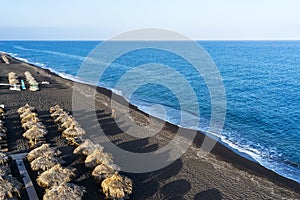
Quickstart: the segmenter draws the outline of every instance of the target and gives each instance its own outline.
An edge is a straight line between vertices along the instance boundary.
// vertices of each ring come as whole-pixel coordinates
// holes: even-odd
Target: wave
[[[72,74],[68,74],[64,72],[57,72],[54,70],[52,70],[48,69],[52,72],[63,78],[76,82],[85,84],[93,86],[95,86],[94,84],[81,78],[82,77],[71,75]]]
[[[0,53],[3,53],[11,56],[22,61],[25,60],[27,60],[25,62],[28,60],[23,58],[18,58],[17,55],[19,54],[6,52],[4,51],[0,51]]]
[[[300,183],[300,171],[299,167],[293,167],[288,164],[287,164],[282,160],[274,163],[274,159],[264,155],[268,155],[271,154],[275,151],[274,150],[264,149],[259,150],[248,145],[237,143],[239,142],[233,142],[225,136],[221,135],[220,138],[222,144],[232,150],[237,154],[245,158],[254,162],[256,162],[270,170],[280,175],[297,182]],[[233,138],[231,139],[235,139],[237,138]]]
[[[115,89],[111,88],[110,90],[115,94],[122,96],[123,96],[123,92],[120,90]],[[127,98],[126,100],[128,100]],[[125,98],[125,97],[124,96],[124,98]]]
[[[13,53],[11,53],[0,50],[0,53],[8,54],[9,55],[13,55]],[[14,55],[16,55],[15,53]]]
[[[42,63],[36,62],[31,62],[28,60],[24,58],[20,57],[18,57],[18,54],[14,53],[4,52],[6,51],[0,51],[2,53],[8,54],[9,55],[23,62],[27,63],[32,64],[39,67],[44,68],[46,67],[46,65]]]
[[[64,53],[53,51],[46,50],[34,49],[26,48],[22,46],[18,46],[14,45],[13,47],[20,50],[29,51],[41,53],[43,53],[55,55],[63,57],[66,57],[79,60],[82,61],[84,61],[85,57],[81,56],[79,56],[71,54]]]

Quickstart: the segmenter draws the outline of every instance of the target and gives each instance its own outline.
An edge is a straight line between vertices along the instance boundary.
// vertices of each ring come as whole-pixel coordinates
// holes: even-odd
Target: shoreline
[[[0,53],[3,53],[17,60],[42,69],[47,70],[51,73],[61,78],[74,82],[91,86],[92,87],[102,88],[108,91],[107,96],[112,94],[112,92],[115,96],[119,96],[123,98],[124,100],[123,102],[127,103],[128,102],[130,106],[133,106],[133,108],[145,114],[145,115],[149,115],[149,114],[141,109],[136,105],[129,102],[129,100],[122,96],[122,94],[117,91],[112,90],[114,89],[104,87],[102,86],[96,86],[92,84],[82,80],[82,81],[77,79],[72,75],[66,74],[59,72],[56,71],[48,67],[43,67],[46,65],[39,63],[32,63],[30,62],[26,59],[13,56],[13,53],[8,53],[0,50]],[[257,160],[247,153],[248,150],[244,150],[244,149],[238,147],[236,148],[232,147],[232,145],[237,145],[227,140],[223,140],[220,136],[218,142],[219,143],[220,143],[227,148],[228,148],[238,155],[247,159],[253,162],[259,163],[261,165],[258,160]],[[206,131],[199,129],[194,129],[186,127],[182,127],[170,121],[164,120],[155,116],[150,115],[155,118],[166,122],[179,127],[182,128],[195,130],[205,135],[207,134]],[[272,169],[262,165],[264,167],[278,174],[279,175],[284,177],[284,176]],[[300,179],[299,182],[292,178],[286,177],[284,178],[286,178],[294,181],[300,184]]]
[[[218,140],[211,153],[221,160],[227,162],[231,164],[235,167],[239,169],[250,173],[256,176],[267,179],[279,186],[290,189],[300,194],[300,184],[295,181],[282,176],[273,171],[268,169],[257,162],[254,162],[240,155],[231,148],[223,144]],[[43,71],[44,74],[48,74],[51,76],[55,76],[57,80],[62,79],[68,86],[72,87],[74,81],[65,78],[60,76],[48,69],[36,66],[33,64],[24,62],[13,57],[9,55],[5,54],[7,56],[15,63],[24,63],[32,67],[36,71]],[[130,103],[123,97],[119,95],[114,93],[114,100],[123,105],[129,104],[131,109],[138,113],[147,117],[150,115],[138,109],[138,107]],[[111,90],[97,86],[92,86],[88,84],[84,83],[78,83],[90,88],[92,87],[96,87],[98,92],[104,95],[109,99],[113,93]],[[198,148],[202,143],[205,136],[205,133],[198,131],[193,143]],[[164,121],[167,128],[175,132],[180,128],[176,125],[169,122]],[[191,129],[182,128],[187,132],[191,131]],[[158,119],[159,121],[163,120]]]
[[[71,77],[72,75],[68,78],[68,76],[65,76],[60,73],[50,69],[50,68],[39,66],[34,63],[30,63],[27,59],[15,57],[6,52],[0,51],[1,52],[6,55],[21,62],[23,62],[30,65],[34,67],[40,68],[45,70],[52,74],[64,79],[72,82],[76,82],[81,84],[86,85],[93,87],[96,87],[98,92],[102,93],[109,97],[113,94],[119,98],[121,104],[129,104],[130,108],[134,109],[144,114],[145,115],[149,116],[149,114],[139,108],[138,106],[131,103],[124,97],[120,94],[115,92],[112,90],[108,88],[93,85],[87,82],[81,81]],[[225,141],[221,140],[221,138],[218,138],[220,139],[216,142],[219,143],[226,148],[230,149],[233,153],[237,154],[242,157],[263,167],[281,176],[297,183],[300,184],[300,183],[295,180],[291,178],[285,177],[277,172],[262,165],[250,155],[245,152],[240,151],[240,150],[230,146],[230,144]],[[153,118],[158,119],[167,123],[184,129],[193,130],[195,129],[185,128],[187,127],[181,127],[169,121],[165,121],[161,119],[154,116],[152,116]],[[200,130],[195,130],[201,134],[207,135],[204,131]]]

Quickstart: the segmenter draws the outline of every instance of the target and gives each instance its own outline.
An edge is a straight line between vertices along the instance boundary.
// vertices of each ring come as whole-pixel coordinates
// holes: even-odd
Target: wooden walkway
[[[23,161],[23,158],[28,154],[26,153],[21,153],[19,154],[11,154],[12,159],[15,160],[20,174],[23,180],[24,185],[26,189],[28,196],[30,200],[37,200],[39,199],[36,192],[32,182],[27,171]]]

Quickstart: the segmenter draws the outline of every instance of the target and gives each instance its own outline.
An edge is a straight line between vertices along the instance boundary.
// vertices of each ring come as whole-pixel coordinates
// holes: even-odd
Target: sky
[[[300,40],[300,0],[294,0],[185,0],[68,0],[0,0],[1,9],[0,40],[103,40],[108,39],[123,32],[141,28],[159,28],[173,30],[195,40]]]

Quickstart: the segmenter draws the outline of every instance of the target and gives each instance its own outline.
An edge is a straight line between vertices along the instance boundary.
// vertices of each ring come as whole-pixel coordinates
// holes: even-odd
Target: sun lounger
[[[38,91],[39,89],[38,85],[31,85],[29,88],[30,91]]]
[[[15,91],[21,91],[21,89],[20,85],[14,85],[12,86],[8,89]]]
[[[24,80],[21,80],[21,86],[22,90],[26,90],[26,86],[25,85]]]
[[[42,81],[41,85],[42,84],[44,85],[48,85],[51,84],[47,81]]]

